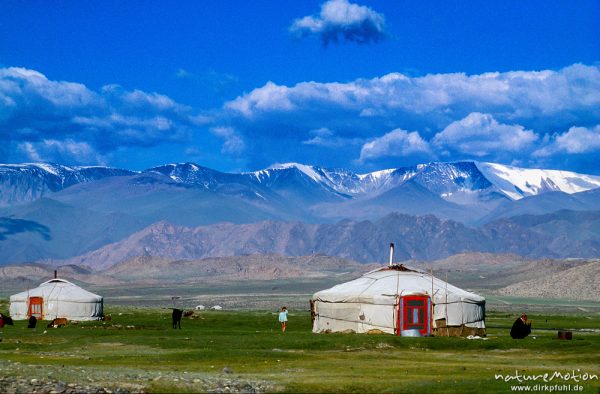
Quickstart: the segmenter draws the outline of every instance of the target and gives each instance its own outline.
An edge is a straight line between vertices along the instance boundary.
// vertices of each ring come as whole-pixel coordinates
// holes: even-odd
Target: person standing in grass
[[[282,331],[283,332],[287,331],[286,330],[287,322],[287,318],[288,312],[285,306],[283,306],[279,314],[279,322],[281,323]]]

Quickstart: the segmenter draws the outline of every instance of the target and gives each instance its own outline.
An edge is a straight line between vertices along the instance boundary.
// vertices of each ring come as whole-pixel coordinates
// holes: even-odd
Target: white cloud
[[[346,0],[329,0],[322,4],[319,15],[307,16],[295,20],[290,28],[291,32],[299,36],[316,35],[320,36],[324,45],[334,42],[345,41],[363,44],[382,40],[385,36],[385,20],[384,16],[368,7],[351,3]]]
[[[50,105],[58,108],[62,107],[77,108],[81,109],[87,106],[94,106],[101,105],[102,99],[95,93],[87,89],[83,84],[61,81],[50,81],[42,74],[36,71],[17,67],[0,68],[0,98],[14,104],[13,109],[20,110],[23,104],[36,105]],[[4,109],[1,114],[7,114]]]
[[[226,154],[239,155],[244,151],[246,147],[244,141],[241,136],[237,134],[234,128],[230,127],[214,127],[210,129],[213,134],[223,139],[224,141],[221,151]]]
[[[585,154],[600,151],[600,124],[592,128],[578,127],[571,127],[566,133],[554,135],[549,141],[547,145],[535,151],[533,156],[540,157],[546,157],[558,154]]]
[[[149,93],[138,90],[136,90],[129,92],[124,92],[122,95],[122,101],[134,107],[141,108],[147,108],[156,111],[161,111],[177,109],[183,107],[175,102],[167,96],[156,93]]]
[[[253,117],[258,113],[272,111],[288,111],[296,108],[292,103],[293,96],[290,93],[290,88],[283,86],[276,85],[275,83],[269,81],[261,88],[255,89],[249,94],[245,96],[239,97],[225,104],[225,108],[233,110],[242,114],[247,117]]]
[[[451,123],[442,131],[435,135],[432,142],[436,147],[474,156],[481,157],[497,154],[499,152],[518,152],[524,150],[529,150],[534,142],[538,139],[537,135],[531,130],[526,130],[522,125],[512,125],[502,124],[496,121],[491,115],[475,112],[462,119]]]
[[[21,68],[0,68],[0,136],[0,140],[17,148],[22,157],[38,160],[54,160],[62,157],[68,162],[81,162],[86,157],[92,160],[100,160],[104,155],[126,146],[132,147],[141,146],[146,147],[159,145],[165,142],[182,142],[188,140],[192,129],[202,123],[202,119],[193,113],[189,107],[179,104],[165,95],[138,90],[128,91],[117,85],[106,85],[96,92],[79,83],[50,80],[40,72]]]
[[[105,164],[105,160],[102,155],[98,154],[90,145],[84,142],[79,142],[69,139],[60,141],[50,139],[33,143],[29,142],[23,142],[17,145],[17,149],[21,151],[30,161],[46,161],[61,162],[79,164],[94,163],[101,164]]]
[[[299,147],[319,147],[335,149],[338,156],[358,156],[358,147],[373,138],[373,130],[391,130],[396,128],[418,131],[421,138],[431,144],[430,148],[438,157],[482,158],[506,162],[514,160],[528,161],[535,150],[546,145],[545,138],[556,130],[567,130],[574,125],[600,124],[600,67],[575,64],[558,70],[496,72],[471,75],[461,73],[433,74],[417,77],[394,73],[371,79],[358,79],[343,83],[301,82],[291,86],[280,85],[270,82],[228,102],[212,116],[215,126],[221,123],[235,127],[237,134],[253,144],[245,151],[255,159],[280,141],[297,142]],[[335,130],[335,135],[320,135],[311,131],[320,129]],[[372,161],[368,147],[362,157]]]
[[[400,129],[396,129],[363,145],[360,154],[359,162],[364,162],[368,160],[377,159],[384,157],[399,157],[414,154],[430,154],[432,153],[428,143],[422,139],[417,131],[410,132]]]
[[[310,138],[306,140],[302,141],[302,144],[311,146],[315,146],[329,148],[337,148],[351,146],[356,146],[364,144],[364,139],[358,138],[343,138],[336,135],[334,131],[324,127],[309,131]]]
[[[595,118],[600,120],[600,68],[592,66],[574,65],[557,71],[522,71],[502,73],[486,73],[477,75],[453,74],[434,74],[413,78],[397,73],[388,74],[382,77],[370,79],[360,79],[346,83],[303,82],[291,87],[279,85],[271,82],[225,104],[224,108],[232,116],[242,116],[249,119],[268,116],[280,112],[303,113],[305,117],[312,112],[322,113],[326,110],[333,118],[340,116],[347,118],[349,112],[357,117],[396,120],[417,115],[438,128],[460,119],[473,112],[489,113],[497,119],[507,121],[541,119],[546,122]]]

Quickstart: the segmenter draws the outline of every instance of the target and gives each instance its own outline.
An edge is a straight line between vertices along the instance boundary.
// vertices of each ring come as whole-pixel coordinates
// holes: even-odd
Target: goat
[[[65,318],[55,318],[54,320],[50,322],[47,326],[47,328],[52,328],[50,327],[56,328],[63,327],[68,325],[68,320]]]

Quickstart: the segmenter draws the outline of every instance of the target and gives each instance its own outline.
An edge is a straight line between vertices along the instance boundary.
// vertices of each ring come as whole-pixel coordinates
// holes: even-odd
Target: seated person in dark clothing
[[[511,329],[510,334],[513,339],[523,339],[531,333],[531,321],[527,320],[527,314],[522,314],[520,318],[515,321]]]

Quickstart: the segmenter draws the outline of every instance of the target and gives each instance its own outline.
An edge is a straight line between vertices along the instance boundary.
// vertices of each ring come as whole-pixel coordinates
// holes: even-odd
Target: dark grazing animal
[[[65,318],[55,318],[54,320],[50,322],[47,326],[47,328],[52,328],[50,327],[56,328],[63,327],[68,325],[68,320]]]
[[[0,313],[0,320],[2,320],[2,325],[14,325],[13,321],[11,317]]]
[[[173,308],[172,317],[172,324],[174,329],[178,327],[180,330],[181,328],[181,322],[183,311],[182,309]]]
[[[37,324],[37,319],[36,317],[32,315],[29,319],[28,322],[28,328],[32,328],[35,329]]]

